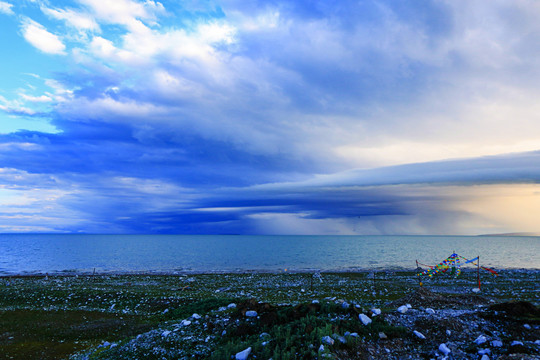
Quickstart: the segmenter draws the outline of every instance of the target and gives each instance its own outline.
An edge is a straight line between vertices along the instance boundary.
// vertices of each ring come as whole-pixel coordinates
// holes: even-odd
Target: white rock
[[[493,340],[492,342],[491,340],[491,345],[494,347],[502,347],[503,345],[502,341],[498,340]]]
[[[253,348],[249,347],[248,348],[236,354],[235,357],[236,360],[247,360]]]
[[[363,314],[359,314],[359,318],[364,325],[369,325],[372,321],[367,315]]]
[[[323,352],[325,348],[324,349],[324,345],[321,344],[318,350],[319,352]]]
[[[427,339],[426,338],[423,334],[418,331],[414,330],[413,333],[419,338],[425,340],[423,339]]]
[[[350,307],[350,304],[346,302],[343,302],[342,304],[342,308],[347,309]]]
[[[491,354],[491,350],[488,348],[484,349],[482,349],[478,351],[478,354],[481,355],[487,355]]]
[[[479,288],[474,288],[473,287],[472,292],[477,293],[481,291]]]
[[[432,315],[435,314],[435,310],[434,310],[431,308],[426,308],[425,310],[427,313]]]
[[[238,306],[234,303],[232,303],[228,305],[227,308],[232,309],[230,308],[235,308]]]
[[[191,316],[192,318],[197,320],[202,318],[202,316],[196,313],[195,313]]]
[[[163,314],[165,314],[169,312],[169,309],[165,309],[163,312]]]
[[[319,300],[313,300],[312,303],[315,304],[319,303]]]
[[[409,304],[404,305],[409,309],[413,308],[412,307],[412,306],[413,305]]]
[[[165,331],[163,331],[161,335],[162,337],[166,337],[172,332],[167,330]]]
[[[322,342],[325,344],[329,345],[333,345],[334,343],[334,339],[333,339],[329,336],[325,336],[322,338]]]
[[[539,345],[540,345],[540,340],[536,340],[534,343],[534,344]]]
[[[251,311],[246,311],[245,315],[248,317],[257,317],[257,315],[258,315],[256,311],[250,310]]]
[[[531,328],[532,327],[528,324],[524,324],[523,327],[530,330]]]
[[[191,321],[187,320],[182,320],[181,325],[183,326],[187,326],[191,325]]]
[[[483,335],[480,335],[475,341],[474,339],[474,343],[477,343],[475,344],[480,345],[486,342],[487,342],[487,338]]]
[[[484,356],[483,354],[480,360],[490,360],[489,356],[484,354]]]
[[[371,310],[373,314],[373,316],[376,316],[381,314],[381,310],[377,308],[375,308],[371,309]]]
[[[354,332],[350,334],[351,337],[355,337],[358,338],[359,337],[358,333]]]
[[[397,311],[403,314],[407,312],[409,308],[405,305],[398,307]]]
[[[509,346],[523,345],[523,342],[519,341],[512,341],[511,345]]]
[[[438,350],[445,355],[448,355],[451,351],[447,346],[445,343],[441,343],[438,349]]]
[[[450,331],[452,330],[446,330],[446,334],[449,336],[450,336],[452,332]]]

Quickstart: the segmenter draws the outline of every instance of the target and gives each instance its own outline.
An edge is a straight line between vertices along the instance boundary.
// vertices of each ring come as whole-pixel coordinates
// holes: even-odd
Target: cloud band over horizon
[[[534,2],[430,1],[256,2],[250,5],[232,0],[198,3],[185,2],[120,0],[110,7],[97,0],[57,1],[54,0],[0,1],[3,56],[0,111],[0,231],[129,233],[472,234],[539,230],[530,213],[540,209],[537,184],[540,178],[540,81],[539,6]]]

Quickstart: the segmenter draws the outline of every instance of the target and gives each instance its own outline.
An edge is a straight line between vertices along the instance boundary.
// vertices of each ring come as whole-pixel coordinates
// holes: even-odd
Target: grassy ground
[[[204,316],[216,326],[212,329],[194,326],[189,335],[193,337],[199,336],[200,349],[190,355],[201,358],[229,355],[249,344],[254,344],[254,351],[274,359],[287,357],[287,351],[299,354],[318,354],[318,345],[301,351],[295,348],[302,344],[313,344],[323,336],[355,331],[362,336],[376,336],[382,328],[388,335],[400,329],[390,329],[382,322],[374,324],[371,332],[362,334],[363,329],[353,311],[366,311],[373,307],[387,308],[390,302],[400,298],[418,286],[418,280],[412,272],[381,272],[372,273],[322,273],[322,280],[310,273],[199,274],[182,276],[172,275],[65,276],[33,277],[5,277],[0,279],[0,359],[60,359],[101,346],[102,351],[94,351],[90,357],[119,358],[109,346],[103,346],[104,342],[119,344],[118,349],[122,349],[139,334],[153,334],[158,338],[169,328],[176,334],[183,334],[177,323],[195,313]],[[499,277],[482,274],[482,294],[497,301],[524,300],[539,304],[539,272],[503,271]],[[426,281],[424,286],[436,291],[451,293],[470,292],[476,285],[476,272],[466,272],[458,278],[440,277]],[[266,324],[255,324],[241,320],[241,307],[249,298],[276,308],[270,311],[275,319]],[[258,337],[265,331],[275,339],[291,339],[291,344],[279,343],[263,348],[264,339]],[[132,355],[142,358],[168,358],[162,354],[151,355],[138,346]],[[193,343],[183,345],[179,339],[167,354],[183,354],[182,346],[194,348]],[[306,306],[315,300],[322,304],[320,308],[300,311],[298,306]],[[350,338],[343,345],[343,351],[356,347],[359,340]],[[217,311],[231,303],[238,304],[239,308]],[[338,307],[344,302],[351,304],[350,308]],[[230,323],[223,323],[224,316]],[[280,316],[288,320],[279,321]]]

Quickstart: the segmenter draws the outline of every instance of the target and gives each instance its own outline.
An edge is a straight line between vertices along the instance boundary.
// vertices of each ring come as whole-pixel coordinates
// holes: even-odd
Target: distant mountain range
[[[512,233],[508,233],[492,234],[488,234],[478,235],[481,236],[540,236],[540,232],[516,232]]]

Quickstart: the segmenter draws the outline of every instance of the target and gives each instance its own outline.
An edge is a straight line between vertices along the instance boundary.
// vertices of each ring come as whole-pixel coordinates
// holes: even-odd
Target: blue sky
[[[21,232],[277,234],[472,234],[540,231],[534,214],[540,212],[540,61],[540,7],[536,1],[505,2],[501,1],[225,1],[75,0],[0,0],[0,232]]]

